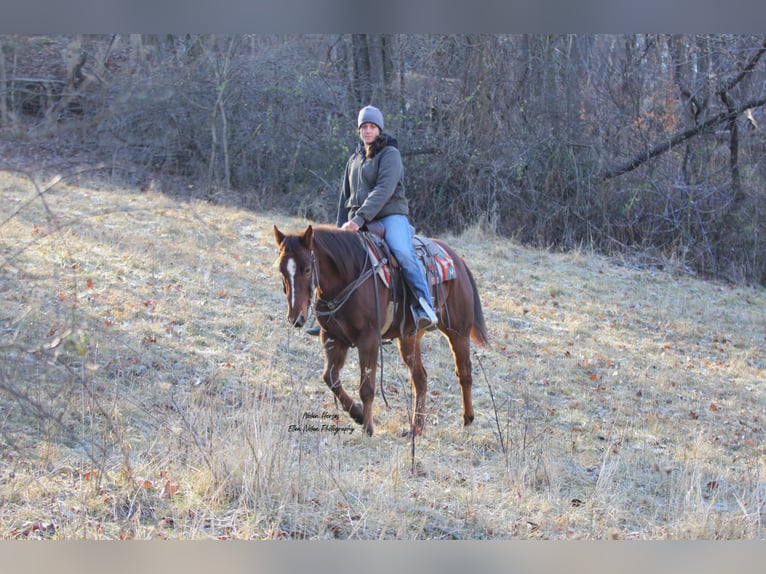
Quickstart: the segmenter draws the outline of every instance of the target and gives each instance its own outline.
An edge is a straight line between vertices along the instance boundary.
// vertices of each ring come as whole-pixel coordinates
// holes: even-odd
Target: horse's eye
[[[303,270],[303,274],[306,276],[309,276],[311,272],[311,269],[308,267]]]

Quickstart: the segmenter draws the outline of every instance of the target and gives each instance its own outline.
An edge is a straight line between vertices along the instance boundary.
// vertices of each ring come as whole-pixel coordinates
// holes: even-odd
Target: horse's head
[[[297,234],[284,234],[274,225],[274,234],[280,253],[276,264],[281,274],[288,307],[287,312],[287,319],[294,327],[302,327],[308,319],[312,295],[313,283],[312,279],[313,273],[312,251],[313,229],[310,225],[302,232]]]

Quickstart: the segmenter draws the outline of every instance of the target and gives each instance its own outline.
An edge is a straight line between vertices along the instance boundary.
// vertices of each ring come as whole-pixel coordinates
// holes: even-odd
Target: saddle
[[[424,270],[427,282],[433,286],[455,278],[454,260],[442,247],[432,240],[426,237],[413,234],[413,246],[416,257]],[[387,287],[391,285],[392,274],[399,266],[385,239],[385,228],[381,222],[373,221],[365,225],[363,236],[374,267],[378,270],[379,277]]]

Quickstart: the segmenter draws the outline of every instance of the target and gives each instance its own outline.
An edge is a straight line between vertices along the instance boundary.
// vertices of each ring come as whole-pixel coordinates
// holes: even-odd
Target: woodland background
[[[713,34],[550,35],[546,34],[480,35],[134,35],[0,36],[0,140],[7,146],[30,146],[29,161],[67,158],[84,168],[98,161],[100,168],[146,188],[259,210],[273,210],[318,221],[333,221],[340,173],[355,142],[356,112],[369,102],[384,110],[387,130],[398,138],[405,162],[414,223],[428,233],[458,232],[474,224],[529,246],[567,250],[584,246],[606,254],[619,254],[649,266],[676,265],[705,277],[766,285],[765,143],[766,36]]]

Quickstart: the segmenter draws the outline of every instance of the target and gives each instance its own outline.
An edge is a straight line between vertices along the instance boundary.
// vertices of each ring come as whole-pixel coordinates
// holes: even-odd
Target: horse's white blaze
[[[289,278],[290,287],[291,309],[295,307],[295,282],[296,264],[294,259],[290,258],[287,262],[286,268]]]

